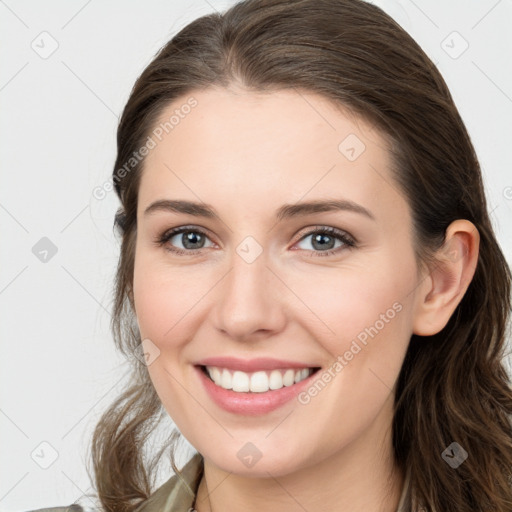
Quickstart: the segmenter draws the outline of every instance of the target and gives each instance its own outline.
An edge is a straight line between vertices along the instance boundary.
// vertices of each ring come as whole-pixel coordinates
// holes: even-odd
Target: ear
[[[131,284],[128,284],[126,290],[126,296],[127,296],[132,309],[133,309],[134,313],[136,312],[135,307],[134,297],[133,288]]]
[[[470,221],[460,219],[452,222],[446,231],[445,242],[435,255],[436,261],[418,288],[413,327],[413,333],[422,336],[429,336],[438,333],[445,327],[456,308],[462,299],[474,275],[478,260],[480,237],[478,230]]]

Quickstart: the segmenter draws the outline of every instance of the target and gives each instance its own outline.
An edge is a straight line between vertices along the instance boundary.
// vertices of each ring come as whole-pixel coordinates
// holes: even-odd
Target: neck
[[[225,471],[214,465],[212,461],[204,459],[204,473],[198,489],[195,505],[196,512],[230,512],[242,510],[249,512],[274,511],[301,512],[312,510],[319,512],[347,511],[356,512],[396,512],[401,494],[405,476],[394,464],[391,439],[391,427],[382,432],[382,425],[377,420],[363,435],[339,451],[311,465],[283,476],[263,478],[253,478]]]

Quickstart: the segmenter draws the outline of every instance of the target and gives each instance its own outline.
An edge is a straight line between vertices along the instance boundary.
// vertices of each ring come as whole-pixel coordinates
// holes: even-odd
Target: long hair
[[[167,449],[173,469],[177,472],[174,456],[179,433],[174,431],[154,459],[144,457],[144,446],[164,414],[144,364],[132,356],[141,347],[132,298],[138,188],[144,161],[131,158],[147,141],[164,109],[174,100],[211,86],[227,87],[234,82],[254,91],[301,90],[317,93],[374,124],[391,143],[393,177],[412,209],[415,249],[419,264],[432,264],[432,255],[442,245],[448,224],[459,218],[470,220],[480,232],[480,251],[474,278],[445,328],[433,337],[412,336],[397,383],[392,431],[393,451],[397,466],[410,472],[411,495],[406,510],[474,512],[478,510],[512,511],[512,391],[504,364],[512,275],[498,244],[489,217],[479,164],[471,140],[442,76],[417,43],[393,19],[376,6],[359,0],[246,0],[223,12],[204,16],[187,25],[162,48],[135,83],[118,125],[117,154],[112,179],[121,204],[114,221],[122,240],[116,279],[112,328],[116,346],[133,364],[132,385],[104,413],[94,432],[91,444],[97,494],[105,511],[131,512],[153,492],[156,461]],[[440,455],[454,441],[468,453],[468,459],[455,470]]]

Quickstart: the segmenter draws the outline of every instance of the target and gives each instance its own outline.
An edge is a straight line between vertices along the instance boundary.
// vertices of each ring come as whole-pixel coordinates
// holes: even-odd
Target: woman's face
[[[335,456],[358,457],[375,455],[390,444],[393,390],[412,332],[420,280],[413,251],[411,212],[390,173],[390,159],[383,137],[363,120],[347,117],[320,96],[304,92],[281,91],[267,94],[211,88],[174,101],[161,118],[163,124],[175,115],[173,123],[155,132],[140,183],[134,282],[134,299],[139,327],[148,357],[148,373],[165,408],[187,440],[209,461],[228,472],[257,475],[284,475]],[[172,207],[172,200],[197,203],[197,209]],[[216,385],[200,367],[211,366]],[[305,204],[330,202],[330,207],[312,207]],[[169,230],[183,227],[189,231],[169,235]],[[321,368],[308,377],[309,369]]]

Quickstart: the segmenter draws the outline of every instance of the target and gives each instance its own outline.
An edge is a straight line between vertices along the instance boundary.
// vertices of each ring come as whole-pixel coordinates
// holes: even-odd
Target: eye
[[[205,231],[199,228],[191,226],[183,226],[166,231],[156,239],[157,246],[165,246],[165,249],[179,255],[193,255],[199,253],[203,249],[214,245],[205,246],[205,242],[209,239]],[[356,244],[354,239],[346,233],[335,228],[323,226],[318,226],[301,237],[299,243],[303,243],[306,238],[312,236],[311,242],[313,248],[311,256],[327,256],[341,251],[347,248],[355,247]],[[310,251],[311,249],[302,247],[299,249]],[[176,244],[181,244],[183,247],[176,247]],[[336,248],[336,242],[340,243]]]
[[[300,243],[302,242],[307,238],[312,236],[311,244],[314,249],[311,256],[328,256],[339,252],[347,248],[355,247],[355,240],[346,233],[335,228],[323,226],[320,226],[302,236]],[[310,249],[302,247],[301,249],[310,250]],[[340,244],[336,247],[337,240]]]
[[[187,254],[189,255],[198,252],[205,247],[205,240],[209,240],[205,232],[201,229],[189,226],[183,226],[181,227],[172,229],[165,232],[156,240],[157,244],[161,246],[166,246],[166,249],[177,254],[183,255]],[[177,243],[181,243],[183,248],[177,247],[174,245]],[[177,240],[173,242],[173,238]]]

